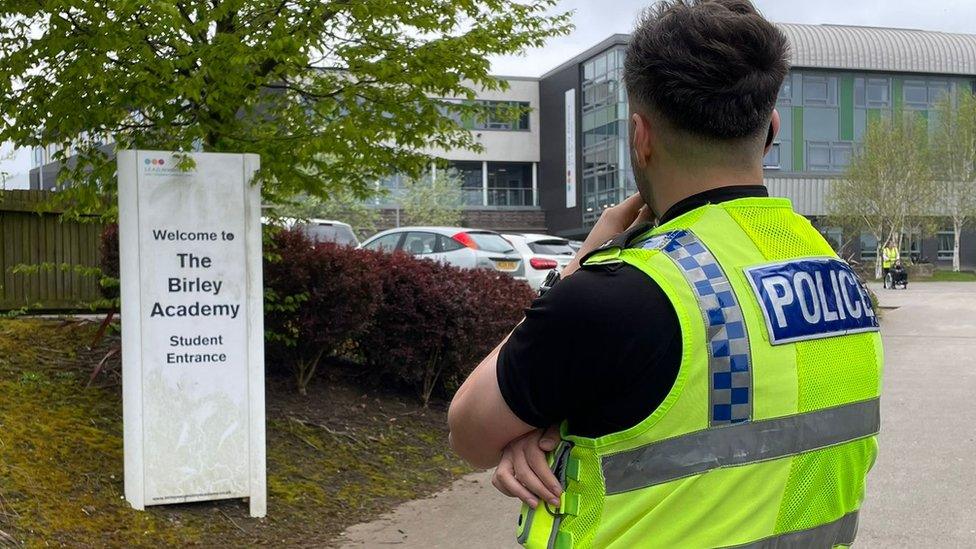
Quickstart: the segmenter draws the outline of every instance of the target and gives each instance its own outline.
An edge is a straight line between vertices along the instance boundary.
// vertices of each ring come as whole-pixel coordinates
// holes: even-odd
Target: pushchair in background
[[[908,275],[907,271],[900,260],[896,260],[893,266],[890,268],[885,276],[883,283],[885,289],[907,289],[908,279]]]

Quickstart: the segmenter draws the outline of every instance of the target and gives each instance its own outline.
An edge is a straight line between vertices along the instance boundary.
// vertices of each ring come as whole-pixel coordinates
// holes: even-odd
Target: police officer
[[[580,251],[583,259],[528,310],[524,321],[478,366],[456,394],[449,413],[452,447],[476,467],[497,467],[492,481],[499,490],[525,502],[516,532],[518,541],[529,548],[650,547],[830,547],[853,543],[867,473],[876,458],[882,352],[875,312],[856,276],[808,221],[794,212],[788,200],[769,198],[763,185],[763,161],[781,124],[774,107],[788,68],[786,39],[745,0],[667,0],[642,16],[629,46],[624,69],[630,104],[630,145],[639,194],[604,212]]]

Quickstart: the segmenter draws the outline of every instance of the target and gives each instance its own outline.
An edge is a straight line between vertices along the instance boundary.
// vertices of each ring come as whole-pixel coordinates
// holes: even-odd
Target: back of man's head
[[[643,14],[632,37],[626,58],[625,77],[628,93],[634,106],[652,117],[662,117],[670,128],[699,140],[721,143],[755,137],[764,141],[779,90],[788,71],[788,44],[784,35],[760,14],[748,0],[664,0]]]

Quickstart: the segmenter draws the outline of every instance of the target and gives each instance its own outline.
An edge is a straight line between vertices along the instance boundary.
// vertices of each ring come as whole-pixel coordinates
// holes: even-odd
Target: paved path
[[[881,455],[869,479],[868,498],[863,510],[858,547],[976,547],[976,284],[958,283],[911,284],[908,291],[880,291],[882,307],[898,307],[884,311],[883,333],[887,357],[884,387]],[[494,492],[487,473],[472,474],[431,499],[409,502],[378,521],[353,527],[343,534],[345,548],[380,547],[424,548],[505,549],[515,547],[513,532],[518,505]]]

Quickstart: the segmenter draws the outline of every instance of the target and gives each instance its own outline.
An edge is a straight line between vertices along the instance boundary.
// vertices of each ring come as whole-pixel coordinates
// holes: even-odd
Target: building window
[[[954,256],[955,238],[954,232],[951,230],[944,230],[937,233],[938,244],[937,259],[945,261],[952,260]]]
[[[911,231],[902,235],[901,242],[900,256],[904,260],[909,258],[912,262],[916,262],[920,259],[921,253],[921,242],[922,238],[920,229],[912,229]]]
[[[807,165],[810,171],[842,172],[849,166],[853,153],[853,143],[849,142],[831,142],[811,141],[807,143]]]
[[[532,163],[514,163],[488,162],[488,206],[500,206],[517,207],[534,205],[534,196],[532,184]]]
[[[807,142],[807,164],[810,170],[817,171],[830,171],[830,142]]]
[[[909,80],[904,83],[903,91],[904,101],[906,106],[911,109],[924,110],[932,108],[949,92],[949,83],[945,81],[933,81]]]
[[[832,167],[837,171],[843,171],[849,166],[853,155],[853,144],[849,142],[832,143],[831,154],[831,159]]]
[[[815,75],[803,75],[803,100],[805,106],[836,106],[836,85],[837,81],[836,77],[821,76]]]
[[[464,129],[475,131],[530,131],[530,103],[515,101],[496,101],[480,100],[472,102],[463,102],[467,105],[476,105],[482,107],[480,115],[473,115],[452,110],[449,106],[445,106],[443,111]],[[461,101],[448,99],[447,103],[462,103]]]
[[[928,95],[929,107],[932,108],[936,106],[949,92],[949,86],[948,82],[940,81],[929,82],[928,87]]]
[[[843,229],[836,227],[826,227],[819,230],[824,238],[836,252],[840,253],[843,242]]]
[[[788,105],[792,103],[792,74],[788,73],[782,85],[779,93],[777,102],[782,105]]]
[[[927,109],[928,105],[928,95],[926,83],[923,81],[906,81],[903,87],[904,101],[907,106],[912,108]]]
[[[889,108],[891,105],[891,83],[889,78],[856,78],[854,82],[854,98],[856,107],[865,108]]]
[[[449,163],[449,169],[455,171],[461,180],[462,201],[463,205],[484,206],[483,187],[483,166],[482,162],[466,162],[454,161]]]
[[[395,206],[403,196],[405,191],[404,186],[406,182],[406,178],[400,174],[394,174],[377,181],[376,186],[378,193],[374,198],[370,199],[373,205],[384,207]]]
[[[780,169],[780,153],[781,143],[774,143],[764,158],[764,168],[769,169]]]
[[[878,252],[877,247],[878,242],[874,235],[867,233],[861,233],[860,240],[860,244],[861,248],[860,253],[861,261],[875,261]]]
[[[888,108],[890,105],[890,83],[889,79],[872,78],[867,80],[866,87],[866,106],[869,108]]]
[[[491,130],[514,131],[527,131],[530,129],[529,124],[530,103],[526,102],[515,102],[485,101],[481,104],[487,107],[488,113],[487,119],[484,123],[486,129]]]

